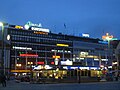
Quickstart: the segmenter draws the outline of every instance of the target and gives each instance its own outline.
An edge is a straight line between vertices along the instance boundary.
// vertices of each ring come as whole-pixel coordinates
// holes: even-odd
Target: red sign
[[[44,64],[44,62],[37,62],[37,64]]]
[[[53,62],[51,62],[51,64],[56,64]]]
[[[20,56],[27,57],[38,57],[38,55],[36,54],[20,54]]]

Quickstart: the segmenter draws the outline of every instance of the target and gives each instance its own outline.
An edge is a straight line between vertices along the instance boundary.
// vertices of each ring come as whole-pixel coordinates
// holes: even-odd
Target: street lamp
[[[5,60],[4,49],[4,43],[5,45],[4,40],[4,36],[5,26],[10,25],[8,23],[0,22],[0,26],[2,29],[1,28],[2,33],[1,37],[2,43],[1,41],[2,46],[1,44],[2,48],[1,57],[1,63],[2,71],[5,75],[5,62],[4,58]]]
[[[2,61],[1,62],[2,71],[5,75],[5,71],[4,60],[4,23],[0,22],[0,25],[2,29],[2,50],[1,57]]]
[[[109,35],[109,33],[106,33],[106,35],[102,36],[102,38],[104,41],[108,41],[108,55],[109,53],[108,57],[109,59],[110,51],[110,40],[111,42],[114,38],[113,39],[113,35]]]

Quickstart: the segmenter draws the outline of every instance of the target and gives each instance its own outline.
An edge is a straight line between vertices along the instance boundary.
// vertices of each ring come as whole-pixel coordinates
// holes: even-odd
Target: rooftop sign
[[[25,24],[25,28],[32,27],[42,27],[41,23],[39,24],[35,24],[29,21]]]
[[[36,31],[49,32],[49,29],[42,28],[42,26],[39,22],[39,24],[35,24],[29,21],[25,24],[24,28],[27,30],[31,29],[32,30]]]

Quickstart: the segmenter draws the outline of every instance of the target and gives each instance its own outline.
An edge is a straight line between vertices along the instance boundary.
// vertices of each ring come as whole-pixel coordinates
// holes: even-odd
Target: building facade
[[[98,39],[97,39],[82,37],[67,35],[65,35],[61,33],[57,34],[53,33],[50,32],[49,29],[42,28],[41,25],[35,24],[29,22],[25,26],[13,25],[8,25],[10,26],[5,29],[5,35],[7,44],[8,42],[9,48],[9,56],[7,56],[9,60],[7,60],[8,64],[9,64],[9,68],[11,72],[29,72],[35,68],[40,65],[48,65],[53,68],[52,69],[56,68],[56,66],[61,69],[71,69],[71,67],[79,69],[83,67],[85,69],[91,67],[102,67],[106,67],[111,64],[113,57],[112,47],[108,48],[108,44],[104,43],[102,40]],[[45,69],[47,67],[42,67],[42,69]]]

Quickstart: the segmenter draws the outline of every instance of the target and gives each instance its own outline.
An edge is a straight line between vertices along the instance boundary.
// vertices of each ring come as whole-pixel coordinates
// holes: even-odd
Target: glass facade
[[[64,70],[59,70],[62,72],[65,70],[66,74],[65,72],[66,77],[70,72],[70,77],[75,74],[74,69],[73,69],[72,69],[74,73],[72,73],[71,69],[70,71],[64,68],[64,69],[63,68],[64,66],[73,66],[73,68],[75,68],[74,66],[81,66],[85,67],[81,69],[80,68],[81,76],[96,76],[97,74],[96,75],[98,68],[94,73],[94,69],[92,72],[91,69],[87,70],[86,68],[90,67],[91,66],[98,67],[101,65],[107,66],[108,60],[112,59],[112,52],[110,51],[111,49],[108,50],[108,45],[99,43],[100,39],[96,39],[81,37],[74,36],[61,34],[62,33],[56,34],[49,32],[37,31],[33,30],[19,29],[11,27],[8,27],[7,32],[10,36],[10,69],[13,70],[13,72],[31,72],[26,70],[32,70],[37,66],[41,65],[42,69],[44,69],[45,72],[45,67],[42,66],[48,65],[51,66],[53,70],[47,70],[50,71],[50,72],[56,70],[56,68],[62,69]],[[61,61],[68,61],[67,63],[63,62],[62,63],[65,65],[61,65]],[[69,65],[68,64],[71,60],[73,62]],[[21,70],[19,71],[14,71],[15,70]],[[57,65],[56,67],[56,63],[57,61]],[[41,70],[40,67],[39,70]],[[38,71],[38,72],[42,73],[39,71]],[[59,76],[58,74],[57,78]]]
[[[25,69],[26,65],[28,70],[29,68],[27,62],[33,62],[33,65],[43,64],[50,65],[54,65],[54,59],[53,57],[56,53],[56,56],[60,56],[59,61],[64,60],[62,61],[68,60],[66,59],[72,60],[72,55],[73,53],[72,48],[73,46],[72,41],[63,39],[64,38],[63,35],[59,35],[50,33],[40,32],[29,30],[16,29],[12,28],[8,28],[8,34],[12,35],[11,36],[11,61],[11,69]],[[26,54],[38,55],[37,57],[31,56],[19,56],[23,54],[28,55]],[[67,45],[69,46],[57,46],[57,44],[62,44]],[[19,67],[14,66],[17,64],[19,63],[22,65]]]

